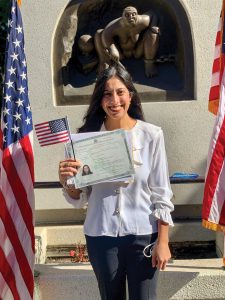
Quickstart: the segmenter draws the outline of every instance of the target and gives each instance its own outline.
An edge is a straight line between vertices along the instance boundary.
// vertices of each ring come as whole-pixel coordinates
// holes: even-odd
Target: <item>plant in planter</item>
[[[81,242],[77,242],[79,243],[75,244],[74,249],[70,251],[71,262],[88,262],[89,260],[87,252],[87,249],[85,244],[81,244]]]

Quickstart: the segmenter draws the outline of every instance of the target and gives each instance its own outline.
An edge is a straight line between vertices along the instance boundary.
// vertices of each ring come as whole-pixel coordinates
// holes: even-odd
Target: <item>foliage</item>
[[[1,100],[2,88],[2,84],[4,71],[4,67],[5,49],[6,40],[7,28],[7,22],[9,10],[9,6],[10,2],[9,0],[0,0],[0,98]]]
[[[82,244],[80,243],[82,242],[78,242],[74,247],[74,248],[75,249],[70,251],[71,262],[88,262],[89,260],[87,252],[86,245]]]

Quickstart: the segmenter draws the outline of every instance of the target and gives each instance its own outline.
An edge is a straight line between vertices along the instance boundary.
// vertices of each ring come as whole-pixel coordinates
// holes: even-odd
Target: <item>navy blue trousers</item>
[[[153,300],[157,299],[156,295],[157,281],[159,272],[156,268],[152,268],[151,258],[146,258],[143,254],[143,249],[149,244],[153,242],[157,239],[157,233],[150,235],[131,235],[114,237],[104,236],[94,237],[86,236],[87,247],[89,258],[96,276],[101,297],[102,300],[126,300],[126,280],[127,278],[128,288],[129,300]]]

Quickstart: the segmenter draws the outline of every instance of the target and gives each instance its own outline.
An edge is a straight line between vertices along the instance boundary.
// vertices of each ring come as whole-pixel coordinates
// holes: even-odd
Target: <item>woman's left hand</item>
[[[165,270],[167,262],[171,258],[171,254],[168,243],[166,242],[160,242],[158,240],[154,246],[152,253],[152,266],[155,267],[160,270]]]

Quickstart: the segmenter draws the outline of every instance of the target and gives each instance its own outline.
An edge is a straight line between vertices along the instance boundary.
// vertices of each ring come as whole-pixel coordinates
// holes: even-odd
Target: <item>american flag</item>
[[[66,118],[62,118],[58,119],[41,123],[35,125],[35,129],[40,146],[46,146],[59,143],[66,142],[70,139],[69,130]]]
[[[223,4],[216,41],[216,54],[213,66],[213,73],[212,75],[214,84],[211,88],[210,93],[210,99],[211,103],[209,106],[212,112],[217,114],[209,148],[204,193],[202,213],[203,222],[203,226],[212,230],[225,232],[225,75],[224,71],[225,59],[225,24],[224,20],[225,10],[225,0],[223,0]],[[224,252],[224,266],[225,264],[225,250]],[[212,100],[213,93],[216,99]],[[218,104],[215,102],[218,96]]]
[[[216,38],[214,54],[214,59],[212,71],[212,75],[210,91],[209,96],[209,111],[216,115],[218,110],[219,104],[220,94],[220,90],[221,82],[223,77],[224,63],[224,59],[220,59],[222,58],[221,54],[225,52],[220,48],[223,47],[224,49],[224,43],[222,43],[223,39],[223,29],[224,25],[223,18],[224,18],[223,13],[223,8],[222,10],[219,21]]]
[[[34,206],[34,192],[33,188],[34,176],[34,169],[33,148],[32,143],[33,137],[32,116],[28,96],[27,74],[26,59],[24,51],[24,40],[22,20],[20,10],[16,0],[12,0],[10,14],[8,22],[8,34],[6,46],[5,74],[1,115],[0,146],[0,236],[0,299],[33,299],[33,292],[34,286],[33,273],[35,253],[34,240],[34,220],[33,216]]]

